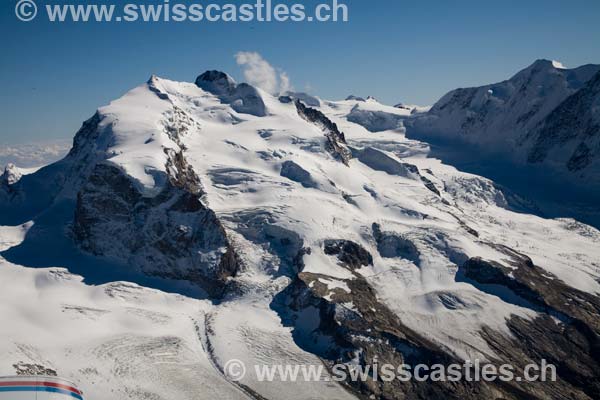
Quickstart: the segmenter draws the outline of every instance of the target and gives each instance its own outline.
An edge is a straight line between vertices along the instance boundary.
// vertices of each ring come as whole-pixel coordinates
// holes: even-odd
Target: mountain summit
[[[457,89],[446,94],[429,111],[413,121],[412,126],[417,137],[432,137],[460,141],[476,145],[483,151],[500,154],[519,163],[543,163],[556,173],[588,182],[600,183],[600,109],[596,105],[600,100],[596,87],[600,70],[600,66],[591,64],[568,70],[556,61],[538,60],[506,81],[475,88]]]

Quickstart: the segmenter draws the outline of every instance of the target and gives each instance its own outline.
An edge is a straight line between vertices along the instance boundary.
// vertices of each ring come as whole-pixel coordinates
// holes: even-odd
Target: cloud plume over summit
[[[287,72],[276,69],[257,52],[238,52],[235,56],[237,64],[242,68],[244,76],[247,82],[252,85],[260,88],[272,94],[277,94],[293,89]]]

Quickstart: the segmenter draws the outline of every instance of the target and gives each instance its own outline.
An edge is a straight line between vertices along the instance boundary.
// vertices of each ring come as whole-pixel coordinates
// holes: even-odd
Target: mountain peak
[[[553,61],[548,59],[538,59],[533,62],[532,66],[553,66]]]
[[[590,142],[583,143],[590,134],[578,136],[577,131],[595,132],[593,104],[597,95],[593,86],[593,78],[600,70],[600,65],[590,64],[568,69],[558,61],[539,59],[507,80],[486,86],[454,90],[443,97],[424,118],[412,123],[419,132],[450,137],[496,151],[503,151],[517,161],[542,162],[560,172],[571,174],[572,170],[577,170],[577,179],[598,179],[598,168],[592,165],[591,149],[595,146]],[[576,176],[566,175],[571,178]]]
[[[307,105],[311,107],[318,107],[322,106],[320,100],[316,97],[303,92],[296,92],[288,91],[283,94],[283,95],[288,97],[292,99],[296,99],[301,101]]]
[[[556,60],[542,59],[537,59],[529,66],[522,71],[529,71],[534,69],[542,71],[564,70],[568,70],[561,62]]]
[[[215,70],[210,70],[203,73],[196,78],[195,84],[202,89],[213,93],[218,95],[222,95],[230,93],[235,89],[236,83],[234,79],[229,75],[221,71]]]
[[[358,96],[352,95],[350,95],[344,100],[349,101],[357,101],[364,102],[367,101],[363,98]]]
[[[237,84],[231,76],[221,71],[215,70],[209,70],[197,77],[195,84],[200,88],[215,95],[223,102],[230,104],[233,109],[240,113],[245,113],[257,116],[265,116],[267,112],[265,105],[260,92],[253,86],[246,83]]]
[[[22,175],[21,170],[11,163],[6,165],[3,173],[0,177],[0,181],[8,185],[8,186],[12,185],[16,183],[21,179]]]

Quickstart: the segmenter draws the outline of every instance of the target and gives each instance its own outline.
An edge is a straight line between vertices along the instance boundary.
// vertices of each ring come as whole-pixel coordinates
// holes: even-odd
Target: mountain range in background
[[[454,90],[445,95],[426,113],[407,121],[408,136],[428,141],[432,146],[431,156],[439,158],[466,171],[486,176],[534,201],[544,216],[555,217],[568,215],[598,227],[600,223],[600,211],[597,206],[600,201],[600,66],[591,64],[568,70],[556,61],[538,60],[506,81],[480,87]]]
[[[598,156],[600,149],[600,65],[587,65],[573,69],[566,69],[559,63],[546,60],[539,60],[506,81],[476,88],[458,89],[450,92],[437,102],[428,113],[413,124],[414,129],[420,133],[460,140],[480,147],[491,152],[503,153],[517,162],[540,164],[573,179],[584,179],[597,185],[600,174]]]

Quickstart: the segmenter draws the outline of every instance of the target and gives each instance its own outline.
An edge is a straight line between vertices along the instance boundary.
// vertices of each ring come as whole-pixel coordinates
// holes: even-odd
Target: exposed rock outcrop
[[[183,136],[200,127],[185,111],[174,105],[158,78],[152,77],[145,88],[158,97],[163,114],[157,116],[157,125],[163,128],[143,144],[148,147],[148,164],[141,175],[137,175],[119,162],[111,148],[115,140],[115,127],[120,121],[99,113],[86,122],[75,138],[73,148],[65,160],[69,166],[61,193],[65,197],[75,197],[73,238],[82,249],[93,254],[115,259],[149,275],[192,282],[202,287],[212,296],[218,296],[223,292],[227,279],[239,271],[240,265],[235,250],[217,216],[203,201],[204,191],[199,178],[187,161],[184,154]],[[150,175],[155,186],[150,188],[138,181],[146,175]],[[216,87],[228,84],[214,77]],[[161,167],[159,159],[165,162]]]
[[[283,96],[290,98],[292,101],[299,100],[305,104],[310,107],[321,107],[321,101],[316,97],[303,92],[294,92],[288,91],[283,94]]]
[[[507,255],[506,265],[498,262],[488,261],[478,257],[469,259],[462,267],[465,278],[470,279],[476,285],[482,285],[481,290],[493,290],[500,287],[508,289],[510,293],[494,292],[508,302],[518,302],[541,313],[533,321],[514,316],[506,323],[514,337],[504,337],[486,328],[482,330],[482,336],[501,358],[498,362],[507,362],[522,370],[527,364],[539,362],[542,358],[557,367],[558,383],[546,383],[543,388],[548,398],[569,398],[570,394],[564,390],[570,386],[575,398],[598,398],[600,391],[600,303],[598,297],[578,290],[568,286],[551,274],[535,265],[530,258],[508,247],[493,245],[493,247]],[[535,390],[542,391],[542,385]]]
[[[354,101],[365,102],[366,100],[362,97],[357,96],[353,95],[350,95],[344,100],[349,101]]]
[[[373,258],[369,252],[360,245],[352,241],[340,239],[335,240],[333,239],[329,239],[324,242],[324,252],[328,255],[336,255],[340,262],[342,263],[347,267],[353,270],[365,266],[373,265]]]
[[[32,219],[55,202],[59,198],[74,201],[80,188],[87,179],[97,162],[107,158],[107,149],[110,143],[109,137],[102,135],[103,130],[100,126],[101,120],[99,113],[95,113],[90,119],[86,120],[74,137],[72,148],[63,159],[40,169],[34,173],[23,176],[10,185],[0,183],[0,224],[13,225],[23,223]]]
[[[312,332],[307,332],[304,326],[296,326],[298,341],[305,344],[311,352],[319,354],[328,368],[345,363],[349,368],[388,364],[396,366],[404,364],[414,366],[421,363],[426,365],[460,363],[455,357],[408,328],[386,307],[380,303],[375,292],[367,282],[357,273],[353,279],[342,281],[349,291],[337,288],[331,290],[326,283],[334,278],[317,274],[303,272],[285,292],[280,300],[301,319],[300,315],[318,313],[319,323]],[[478,399],[499,398],[503,393],[508,399],[517,397],[508,395],[509,391],[504,391],[484,382],[418,382],[413,380],[409,383],[396,379],[373,379],[371,370],[369,379],[363,380],[352,380],[348,374],[344,384],[349,390],[361,399],[375,398],[386,399],[427,399],[434,398],[457,399]],[[319,343],[331,343],[326,347],[320,346]]]
[[[295,104],[299,115],[309,122],[314,124],[324,131],[326,139],[325,148],[336,158],[346,165],[348,165],[353,153],[348,148],[344,133],[340,131],[335,123],[333,122],[321,112],[313,108],[307,107],[300,101],[296,99]]]
[[[262,98],[258,90],[252,86],[245,83],[238,84],[228,75],[222,72],[221,71],[208,71],[198,76],[195,82],[197,86],[219,97],[222,102],[230,104],[235,111],[261,117],[267,115],[266,107]]]
[[[387,258],[395,258],[397,257],[406,259],[415,263],[419,261],[420,254],[414,243],[410,240],[398,234],[382,231],[380,225],[375,222],[372,226],[373,236],[377,244],[378,251],[381,256]]]
[[[300,325],[296,326],[297,340],[322,358],[328,368],[341,363],[349,366],[398,365],[464,364],[449,349],[441,347],[406,326],[398,317],[379,301],[375,292],[363,276],[355,272],[356,265],[363,265],[369,258],[344,257],[348,254],[364,254],[356,244],[342,240],[333,240],[325,243],[326,252],[337,256],[341,262],[354,276],[350,279],[343,279],[307,272],[300,272],[294,282],[279,298],[300,320],[307,313],[318,313],[318,325],[310,328]],[[596,305],[587,306],[591,320],[579,312],[580,319],[558,324],[549,314],[543,313],[533,321],[514,316],[507,323],[513,338],[484,327],[480,334],[499,357],[488,361],[498,369],[503,363],[514,366],[513,376],[523,376],[525,365],[540,364],[542,359],[557,366],[556,381],[536,382],[494,380],[474,382],[466,380],[452,381],[402,382],[398,380],[346,380],[345,385],[360,398],[403,399],[445,398],[450,399],[486,399],[490,398],[517,399],[592,399],[598,397],[598,343],[594,332],[590,331],[593,317],[598,322]],[[557,309],[571,306],[564,302],[563,287],[554,287],[555,293],[534,293],[536,283],[552,284],[556,277],[546,277],[524,256],[505,248],[507,254],[518,271],[523,269],[521,278],[508,277],[503,267],[477,259],[470,259],[465,265],[468,275],[479,281],[513,288],[530,300],[547,307],[552,302]],[[569,302],[573,302],[573,311],[593,297],[574,292]],[[377,228],[379,239],[383,233]],[[575,296],[585,295],[577,300]]]
[[[585,86],[569,97],[551,112],[545,120],[533,131],[528,134],[523,141],[531,140],[535,141],[528,153],[528,161],[536,163],[542,162],[548,158],[551,152],[552,162],[563,162],[570,171],[574,172],[583,170],[590,166],[597,157],[600,146],[600,81],[600,71],[594,77],[587,82]]]
[[[600,299],[596,296],[580,291],[565,284],[555,276],[535,265],[529,257],[505,246],[493,245],[493,247],[507,255],[507,265],[492,261],[487,261],[477,257],[469,259],[463,266],[465,277],[481,284],[492,284],[504,286],[520,297],[544,311],[556,316],[565,316],[567,320],[577,320],[583,325],[587,326],[586,330],[594,335],[600,346]]]
[[[6,166],[3,173],[0,177],[0,184],[7,186],[11,186],[19,181],[23,175],[21,171],[13,164],[9,163]]]
[[[18,168],[12,164],[8,164],[5,168],[3,173],[0,177],[0,204],[4,204],[17,203],[23,199],[20,198],[23,194],[19,189],[18,181],[22,178],[22,174]]]
[[[99,163],[78,195],[73,230],[75,238],[83,249],[97,255],[116,258],[138,267],[146,274],[197,283],[214,296],[219,296],[228,277],[235,275],[239,269],[237,257],[224,229],[214,212],[206,207],[201,201],[202,191],[199,179],[186,163],[182,154],[170,151],[169,162],[178,173],[168,176],[168,182],[159,194],[154,197],[145,197],[119,168],[109,163]]]

